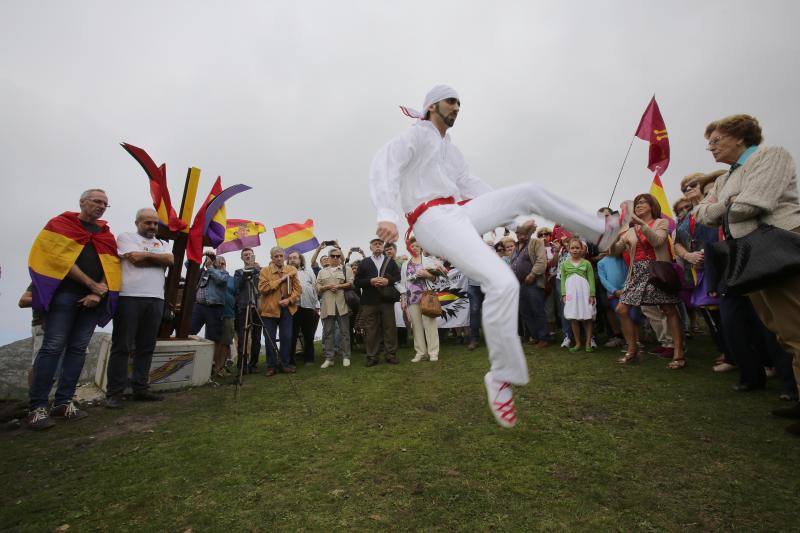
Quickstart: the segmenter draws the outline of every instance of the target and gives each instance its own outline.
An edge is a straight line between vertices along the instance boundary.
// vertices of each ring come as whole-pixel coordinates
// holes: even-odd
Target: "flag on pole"
[[[303,253],[310,251],[318,247],[319,243],[314,234],[314,223],[312,219],[308,219],[303,223],[292,223],[273,228],[274,233],[276,240],[278,246],[284,249],[287,255],[292,251]]]
[[[648,168],[652,171],[662,175],[665,172],[669,164],[670,157],[669,140],[665,124],[654,96],[653,96],[642,117],[636,131],[635,136],[650,143],[649,150]]]
[[[205,231],[205,227],[206,212],[211,202],[222,192],[221,177],[218,177],[213,186],[210,192],[196,214],[190,230],[187,242],[186,255],[187,259],[198,264],[202,263],[203,242]],[[223,222],[222,228],[226,227]],[[224,236],[224,229],[222,233]]]
[[[674,231],[676,225],[675,218],[663,187],[659,174],[657,172],[653,179],[649,192],[657,201],[661,209],[661,218],[666,218],[669,222],[669,226],[670,232]]]
[[[259,234],[266,232],[265,226],[262,223],[243,219],[228,219],[224,241],[217,247],[216,252],[219,255],[229,252],[241,250],[244,248],[253,248],[261,245]]]
[[[142,167],[145,172],[148,176],[150,183],[150,189],[152,200],[160,222],[172,231],[182,231],[187,225],[180,219],[172,206],[166,179],[166,165],[157,166],[150,156],[142,149],[127,143],[121,143],[121,145]]]

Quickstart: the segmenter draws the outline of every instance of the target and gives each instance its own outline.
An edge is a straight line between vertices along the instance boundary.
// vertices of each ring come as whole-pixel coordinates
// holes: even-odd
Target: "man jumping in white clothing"
[[[470,174],[465,159],[446,132],[454,124],[460,109],[460,100],[455,90],[445,85],[436,85],[426,96],[422,114],[407,108],[401,108],[406,115],[420,119],[409,129],[396,137],[379,150],[372,162],[369,181],[372,200],[377,210],[377,236],[389,243],[398,239],[397,225],[404,214],[421,247],[433,255],[447,259],[470,279],[479,283],[485,296],[481,318],[492,365],[484,380],[492,413],[501,427],[512,428],[516,422],[512,385],[525,385],[529,379],[524,353],[517,333],[519,284],[511,270],[482,240],[481,235],[498,227],[510,225],[517,216],[535,214],[557,222],[588,239],[597,241],[601,250],[607,249],[618,233],[619,221],[587,213],[571,202],[559,197],[532,183],[528,183],[494,190],[479,178]]]

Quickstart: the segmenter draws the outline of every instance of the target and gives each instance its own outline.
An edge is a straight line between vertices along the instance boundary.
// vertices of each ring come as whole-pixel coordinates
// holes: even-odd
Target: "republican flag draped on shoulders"
[[[312,219],[308,219],[303,223],[291,223],[273,228],[274,235],[278,246],[284,249],[287,255],[292,251],[303,253],[310,251],[318,247],[319,243],[317,239],[314,235],[314,223]]]
[[[100,228],[100,232],[92,233],[83,228],[77,212],[65,212],[50,220],[34,241],[28,260],[29,270],[33,286],[33,300],[32,305],[37,311],[46,312],[58,287],[67,275],[86,245],[90,243],[94,246],[102,266],[108,290],[106,299],[99,305],[103,306],[100,326],[106,325],[113,315],[121,286],[121,270],[115,238],[106,222],[102,220],[94,221]]]
[[[259,234],[266,232],[265,226],[260,222],[242,219],[227,219],[227,227],[224,240],[216,249],[216,253],[219,255],[233,251],[241,250],[244,248],[254,248],[261,245]]]

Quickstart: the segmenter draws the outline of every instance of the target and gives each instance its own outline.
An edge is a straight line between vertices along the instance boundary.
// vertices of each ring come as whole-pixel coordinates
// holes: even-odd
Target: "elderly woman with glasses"
[[[706,127],[705,137],[708,141],[707,147],[716,161],[730,166],[728,172],[717,180],[709,193],[693,211],[699,223],[719,227],[727,214],[728,229],[733,238],[742,237],[757,229],[761,223],[800,233],[800,201],[796,177],[796,168],[792,156],[782,147],[761,146],[763,140],[762,131],[757,119],[749,115],[740,114],[727,117],[712,122]],[[794,275],[777,285],[748,294],[757,314],[768,328],[777,334],[781,344],[792,353],[795,377],[800,378],[800,305],[800,275]],[[786,430],[800,437],[800,404],[791,408],[774,411],[774,414],[799,420]]]

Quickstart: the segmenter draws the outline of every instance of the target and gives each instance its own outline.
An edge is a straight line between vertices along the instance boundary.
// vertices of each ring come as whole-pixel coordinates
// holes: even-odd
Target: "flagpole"
[[[635,133],[632,138],[619,172],[607,206],[610,210],[610,206],[621,176],[624,166],[626,162],[634,141],[636,137]]]

